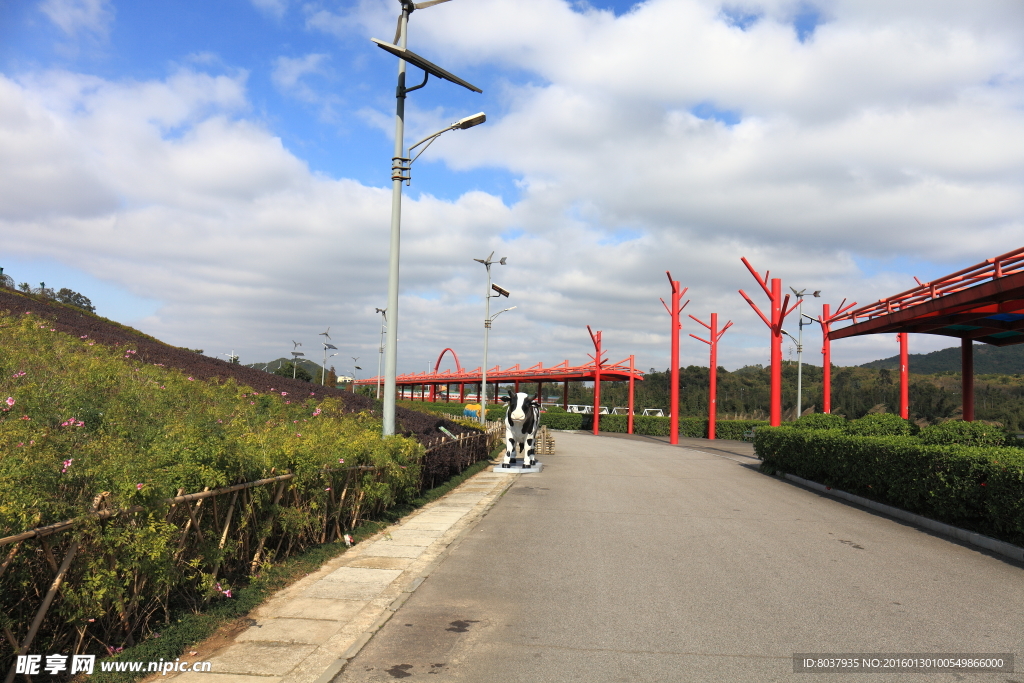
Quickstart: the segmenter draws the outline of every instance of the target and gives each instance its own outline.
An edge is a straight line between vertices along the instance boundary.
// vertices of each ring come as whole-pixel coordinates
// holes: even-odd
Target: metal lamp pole
[[[802,340],[802,329],[805,325],[809,325],[817,320],[802,313],[802,303],[807,289],[798,291],[790,287],[797,299],[798,325],[798,338],[793,340],[797,343],[798,374],[797,385],[796,410],[796,416],[797,420],[802,414],[802,353],[803,349]],[[820,297],[820,290],[813,292],[812,296],[816,297]],[[813,322],[804,322],[805,317]],[[793,339],[792,335],[783,331],[788,336]]]
[[[481,402],[480,423],[486,425],[487,375],[489,332],[493,319],[490,314],[490,298],[503,295],[499,293],[492,296],[491,268],[494,251],[485,259],[473,259],[478,262],[484,264],[487,272],[487,288],[485,294],[484,344],[483,355],[481,391]],[[501,265],[506,265],[507,257],[503,257],[497,262]],[[496,318],[504,310],[493,316]],[[509,293],[505,292],[506,298]]]
[[[481,90],[407,49],[408,19],[412,11],[438,4],[446,0],[431,0],[415,4],[407,0],[400,0],[402,8],[394,45],[371,38],[379,47],[399,58],[396,98],[396,121],[394,150],[392,160],[392,174],[393,190],[389,250],[388,301],[386,310],[391,312],[390,330],[385,343],[385,372],[382,434],[386,436],[395,434],[396,382],[397,362],[399,271],[400,233],[402,182],[410,182],[411,159],[404,155],[404,132],[405,98],[408,93],[425,86],[430,75],[455,83],[476,92]],[[481,113],[462,120],[424,140],[413,147],[433,139],[447,130],[468,128],[484,122],[486,117]],[[406,87],[406,62],[411,63],[424,71],[423,83],[410,88]]]
[[[380,337],[379,354],[377,380],[377,392],[376,397],[379,401],[381,397],[381,375],[384,350],[384,337],[387,319],[386,314],[386,309],[375,308],[376,312],[382,315],[381,335]]]

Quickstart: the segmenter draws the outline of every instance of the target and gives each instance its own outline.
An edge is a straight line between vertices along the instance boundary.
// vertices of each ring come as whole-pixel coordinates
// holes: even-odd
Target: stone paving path
[[[392,526],[328,562],[318,570],[275,595],[251,614],[253,623],[230,644],[211,655],[212,673],[183,673],[173,677],[177,683],[328,683],[409,597],[437,565],[466,529],[479,519],[517,477],[484,470],[442,498],[431,503]]]

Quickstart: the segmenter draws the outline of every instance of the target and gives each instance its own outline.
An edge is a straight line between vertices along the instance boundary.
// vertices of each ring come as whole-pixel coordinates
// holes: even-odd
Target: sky
[[[483,95],[434,78],[407,98],[405,146],[478,111],[487,112],[485,125],[444,133],[416,162],[403,196],[397,371],[424,371],[449,347],[469,369],[482,363],[485,270],[474,258],[508,258],[491,273],[511,298],[492,301],[492,311],[515,305],[494,321],[488,365],[583,364],[593,351],[586,326],[601,331],[610,362],[636,355],[637,368],[668,368],[671,326],[660,299],[671,297],[666,270],[687,289],[680,363],[708,365],[708,346],[688,336],[705,330],[686,315],[734,322],[719,344],[719,364],[729,369],[768,362],[769,331],[737,291],[743,288],[763,310],[769,303],[740,257],[791,287],[823,293],[805,301],[804,312],[816,317],[822,303],[870,302],[1024,245],[1024,6],[1017,0],[833,0],[804,1],[618,0],[454,0],[412,13],[407,47],[482,89]],[[240,0],[137,2],[106,0],[10,0],[0,3],[0,267],[17,282],[78,290],[104,315],[171,343],[250,363],[286,356],[299,341],[309,358],[322,361],[321,332],[330,328],[338,374],[375,375],[387,281],[397,60],[369,39],[394,40],[397,0]],[[850,366],[898,353],[894,334],[841,340],[833,345],[833,363]],[[956,344],[947,338],[912,334],[909,349],[918,354]],[[820,329],[804,328],[805,362],[820,364]],[[797,334],[795,313],[785,327]],[[410,66],[410,85],[422,74]]]

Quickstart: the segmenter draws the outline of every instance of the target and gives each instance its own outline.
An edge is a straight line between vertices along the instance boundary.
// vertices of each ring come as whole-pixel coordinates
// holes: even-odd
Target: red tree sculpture
[[[602,331],[593,332],[588,324],[587,328],[595,347],[595,355],[587,354],[594,360],[595,368],[594,403],[593,418],[593,434],[598,436],[599,428],[600,397],[601,367],[605,359],[602,356],[601,339]]]
[[[707,438],[711,440],[715,439],[716,424],[717,378],[717,346],[720,339],[733,323],[729,321],[722,329],[718,331],[718,314],[712,312],[710,325],[689,314],[689,317],[709,330],[709,339],[706,340],[694,334],[689,336],[710,345],[709,404],[709,417]]]
[[[674,445],[678,444],[679,396],[679,334],[682,328],[678,315],[689,302],[688,300],[680,306],[679,301],[689,288],[680,288],[680,282],[672,280],[670,272],[666,271],[672,289],[671,296],[671,308],[662,298],[661,300],[671,317],[670,400],[670,444]]]
[[[745,258],[740,259],[755,278],[768,297],[771,304],[771,318],[766,317],[743,290],[738,291],[768,327],[771,333],[771,369],[770,406],[770,426],[777,426],[781,425],[782,333],[782,325],[785,317],[797,307],[798,303],[788,308],[789,294],[782,296],[782,283],[780,278],[772,278],[768,287],[768,278],[770,271],[766,271],[764,277],[760,276]]]

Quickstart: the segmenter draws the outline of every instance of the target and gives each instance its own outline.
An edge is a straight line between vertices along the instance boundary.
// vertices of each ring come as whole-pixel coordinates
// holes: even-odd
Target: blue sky
[[[406,144],[479,110],[489,115],[485,126],[444,134],[416,163],[404,205],[399,370],[420,369],[448,345],[474,368],[480,361],[483,274],[473,260],[494,251],[510,259],[494,276],[516,299],[491,338],[492,365],[585,360],[588,325],[602,329],[616,359],[635,353],[639,367],[666,367],[669,335],[658,298],[666,295],[665,269],[690,287],[690,311],[735,320],[719,355],[726,368],[766,362],[768,335],[736,291],[756,289],[739,256],[799,287],[823,289],[827,301],[875,299],[1019,246],[1024,210],[1024,16],[1017,2],[746,1],[678,0],[572,3],[555,0],[456,0],[412,14],[409,47],[485,90],[482,96],[436,79],[409,97]],[[245,363],[279,357],[295,338],[337,328],[343,357],[376,355],[378,323],[374,308],[384,304],[396,61],[368,38],[393,39],[397,1],[237,0],[212,3],[45,0],[0,5],[0,199],[0,266],[18,281],[70,287],[91,297],[101,313],[178,345],[239,353]],[[858,363],[893,354],[893,340],[868,338],[837,344],[835,362]],[[705,348],[684,331],[684,363],[704,363]],[[924,336],[911,342],[914,352],[941,348],[949,342]]]

